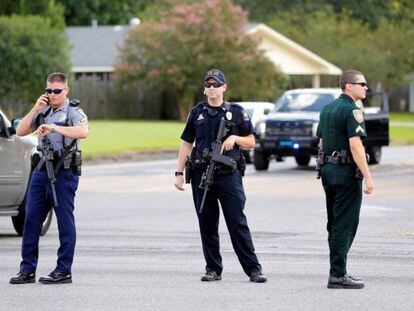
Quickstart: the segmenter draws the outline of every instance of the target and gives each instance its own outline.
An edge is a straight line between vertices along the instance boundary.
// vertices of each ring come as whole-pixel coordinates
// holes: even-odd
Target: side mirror
[[[12,127],[16,130],[22,119],[21,117],[16,117],[18,118],[14,118],[11,123],[12,123]]]
[[[266,115],[270,113],[270,109],[269,108],[265,108],[264,111],[264,115]]]

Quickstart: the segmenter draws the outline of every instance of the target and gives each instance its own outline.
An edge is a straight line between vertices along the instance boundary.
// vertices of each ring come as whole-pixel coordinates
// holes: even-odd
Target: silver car
[[[11,216],[13,225],[18,235],[22,235],[23,231],[25,216],[26,195],[31,175],[33,168],[31,164],[31,157],[36,151],[37,141],[36,137],[30,135],[23,137],[16,136],[16,130],[19,120],[18,118],[11,123],[0,109],[0,216]],[[41,235],[45,234],[49,228],[52,219],[53,209],[51,209],[43,225]]]

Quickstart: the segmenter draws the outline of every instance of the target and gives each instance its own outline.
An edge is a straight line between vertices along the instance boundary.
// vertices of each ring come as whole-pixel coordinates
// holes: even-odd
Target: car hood
[[[320,112],[307,112],[300,111],[296,112],[274,112],[268,115],[266,119],[266,121],[271,121],[269,122],[276,121],[307,121],[318,122]]]

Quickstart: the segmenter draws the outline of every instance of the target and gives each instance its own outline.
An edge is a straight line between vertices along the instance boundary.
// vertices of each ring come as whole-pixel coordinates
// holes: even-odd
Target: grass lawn
[[[127,151],[162,150],[178,150],[181,141],[180,136],[185,125],[183,122],[167,121],[152,121],[130,120],[126,121],[122,120],[110,121],[99,120],[89,122],[89,136],[87,140],[82,141],[82,148],[85,158],[90,158],[94,156],[115,154]]]
[[[414,113],[401,113],[393,112],[389,114],[390,116],[390,121],[407,122],[414,122]]]
[[[395,145],[400,144],[414,144],[414,127],[396,126],[390,126],[390,138],[391,144]]]
[[[175,150],[178,150],[181,141],[180,136],[185,125],[184,122],[168,121],[117,120],[115,121],[108,121],[101,120],[97,121],[91,121],[89,126],[90,130],[88,139],[82,141],[83,156],[87,159],[97,156],[114,155],[129,151]],[[398,126],[390,126],[390,140],[393,145],[400,144],[414,144],[414,127]],[[391,113],[391,120],[396,121],[411,121],[411,114]]]

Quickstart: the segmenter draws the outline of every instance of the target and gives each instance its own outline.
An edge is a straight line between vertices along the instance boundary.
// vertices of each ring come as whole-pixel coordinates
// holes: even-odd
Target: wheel
[[[17,216],[13,216],[12,218],[12,222],[15,230],[19,236],[23,235],[24,224],[25,220],[25,214],[26,197],[19,207],[19,213]],[[43,226],[40,235],[42,236],[46,234],[51,224],[53,216],[53,209],[51,208],[43,224]]]
[[[259,171],[263,170],[267,170],[269,165],[269,158],[266,153],[254,150],[253,160],[254,162],[255,169]]]
[[[374,146],[367,149],[367,152],[369,156],[369,164],[379,164],[381,160],[382,154],[382,150],[381,146]]]
[[[297,155],[299,156],[295,156],[296,163],[300,166],[307,166],[309,164],[311,157],[312,156],[306,155]]]

